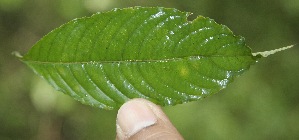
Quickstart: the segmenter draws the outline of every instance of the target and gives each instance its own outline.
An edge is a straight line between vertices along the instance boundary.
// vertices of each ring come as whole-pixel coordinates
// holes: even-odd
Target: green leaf
[[[239,36],[235,36],[226,26],[217,24],[214,20],[205,17],[199,16],[193,21],[186,21],[190,13],[168,8],[156,8],[134,7],[135,8],[117,9],[106,12],[96,14],[92,16],[73,20],[54,30],[37,42],[27,54],[21,59],[39,75],[50,83],[56,89],[61,91],[71,96],[82,103],[101,108],[110,109],[118,108],[126,101],[133,98],[144,98],[161,105],[173,105],[201,99],[209,95],[216,93],[225,87],[257,61],[260,55],[253,56],[250,49],[245,45],[244,38]]]

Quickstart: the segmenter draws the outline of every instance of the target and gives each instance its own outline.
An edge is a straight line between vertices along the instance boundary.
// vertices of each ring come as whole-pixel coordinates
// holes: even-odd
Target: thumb
[[[117,134],[116,139],[121,140],[139,140],[144,139],[148,140],[159,139],[183,140],[182,136],[179,133],[159,106],[156,105],[151,102],[144,99],[134,99],[129,101],[122,105],[118,112],[116,124]]]

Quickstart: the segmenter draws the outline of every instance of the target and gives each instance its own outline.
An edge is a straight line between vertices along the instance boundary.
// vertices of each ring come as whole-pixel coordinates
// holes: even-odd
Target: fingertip
[[[141,99],[133,99],[127,102],[119,109],[117,117],[117,139],[149,139],[147,140],[156,139],[176,139],[180,140],[183,139],[177,130],[172,124],[161,108],[155,104],[145,99]]]
[[[117,132],[119,136],[117,137],[126,138],[130,137],[146,127],[153,125],[157,122],[157,118],[154,113],[144,100],[133,99],[124,104],[119,110],[117,116]]]

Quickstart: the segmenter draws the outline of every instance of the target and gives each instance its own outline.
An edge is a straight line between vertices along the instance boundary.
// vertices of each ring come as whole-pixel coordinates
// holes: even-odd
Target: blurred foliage
[[[93,12],[104,11],[114,8],[119,8],[133,6],[156,6],[171,7],[195,13],[190,17],[190,21],[198,15],[206,16],[216,20],[216,22],[226,25],[236,34],[244,36],[248,45],[252,48],[254,52],[267,50],[298,43],[299,33],[299,0],[260,0],[245,1],[225,0],[221,1],[217,0],[178,0],[156,1],[127,0],[0,0],[0,125],[0,140],[21,139],[73,139],[115,139],[115,119],[117,111],[107,111],[89,107],[72,100],[67,96],[55,91],[36,76],[23,64],[11,55],[12,51],[26,52],[31,46],[43,36],[55,28],[72,19],[84,16],[90,16]],[[201,101],[189,103],[172,107],[164,107],[165,111],[174,124],[186,139],[299,139],[299,93],[299,71],[299,52],[298,45],[290,50],[279,53],[262,60],[254,66],[226,89],[215,95]]]

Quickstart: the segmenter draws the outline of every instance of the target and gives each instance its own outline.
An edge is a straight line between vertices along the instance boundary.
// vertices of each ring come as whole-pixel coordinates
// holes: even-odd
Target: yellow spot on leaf
[[[185,77],[189,74],[189,70],[187,68],[183,67],[181,67],[180,71],[180,75],[184,77]]]

